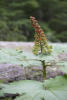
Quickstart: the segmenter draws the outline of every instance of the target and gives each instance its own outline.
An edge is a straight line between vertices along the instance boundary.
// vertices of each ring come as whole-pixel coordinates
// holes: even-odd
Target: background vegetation
[[[0,0],[0,41],[28,41],[32,41],[33,39],[34,32],[31,24],[29,18],[31,15],[36,17],[39,21],[39,23],[45,32],[45,35],[46,33],[48,39],[53,42],[61,42],[59,41],[63,42],[67,42],[67,0]]]

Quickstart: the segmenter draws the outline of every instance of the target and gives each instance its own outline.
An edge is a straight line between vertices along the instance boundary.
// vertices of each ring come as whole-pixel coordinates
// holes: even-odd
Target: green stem
[[[44,60],[42,61],[41,61],[43,68],[43,80],[46,80],[46,67],[45,60]],[[41,53],[42,55],[42,51],[43,47],[41,41],[40,41]]]
[[[46,65],[44,60],[42,61],[40,62],[42,62],[43,70],[43,80],[46,80]]]

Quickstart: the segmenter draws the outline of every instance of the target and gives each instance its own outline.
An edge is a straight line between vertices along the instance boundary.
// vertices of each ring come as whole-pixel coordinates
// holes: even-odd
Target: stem
[[[42,61],[40,62],[42,62],[43,70],[43,80],[46,80],[46,65],[44,60]]]
[[[45,60],[44,60],[42,61],[41,61],[43,68],[43,80],[46,80],[46,67],[47,67],[45,63]],[[41,52],[42,54],[42,48],[43,50],[41,42],[41,40],[40,42]]]

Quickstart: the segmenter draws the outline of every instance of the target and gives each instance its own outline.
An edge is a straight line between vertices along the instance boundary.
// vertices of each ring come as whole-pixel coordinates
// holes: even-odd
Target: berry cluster
[[[52,46],[49,46],[47,40],[47,39],[43,31],[38,23],[39,22],[35,19],[36,18],[31,16],[30,18],[32,25],[35,30],[35,44],[33,48],[33,52],[36,56],[37,55],[41,53],[42,54],[50,54],[52,50]]]

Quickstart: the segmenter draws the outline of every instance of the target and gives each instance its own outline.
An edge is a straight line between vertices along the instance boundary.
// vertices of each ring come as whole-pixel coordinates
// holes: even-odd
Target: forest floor
[[[30,70],[28,69],[30,68],[25,67],[27,68],[24,68],[18,65],[13,64],[9,63],[11,64],[5,63],[0,63],[0,79],[2,79],[6,82],[8,82],[16,80],[27,79],[38,80],[42,81],[42,73],[38,75],[34,75],[35,72],[38,72],[33,70],[34,71]],[[32,42],[0,42],[0,48],[20,48],[24,50],[22,51],[30,52],[28,53],[32,52],[32,48],[33,44]],[[58,71],[57,66],[55,63],[56,62],[52,62],[56,65],[52,66],[52,67],[51,69],[48,65],[47,70],[47,78],[48,78],[54,77],[58,75],[62,75],[65,74],[61,71]],[[60,60],[64,60],[62,61],[66,60],[67,62],[67,53],[61,53],[57,56]],[[34,65],[33,69],[41,69],[42,71],[42,67],[40,65],[38,68],[35,66]],[[66,42],[65,44],[63,42],[62,44],[60,42],[60,45],[65,45],[67,46]],[[58,42],[57,44],[59,44]]]

